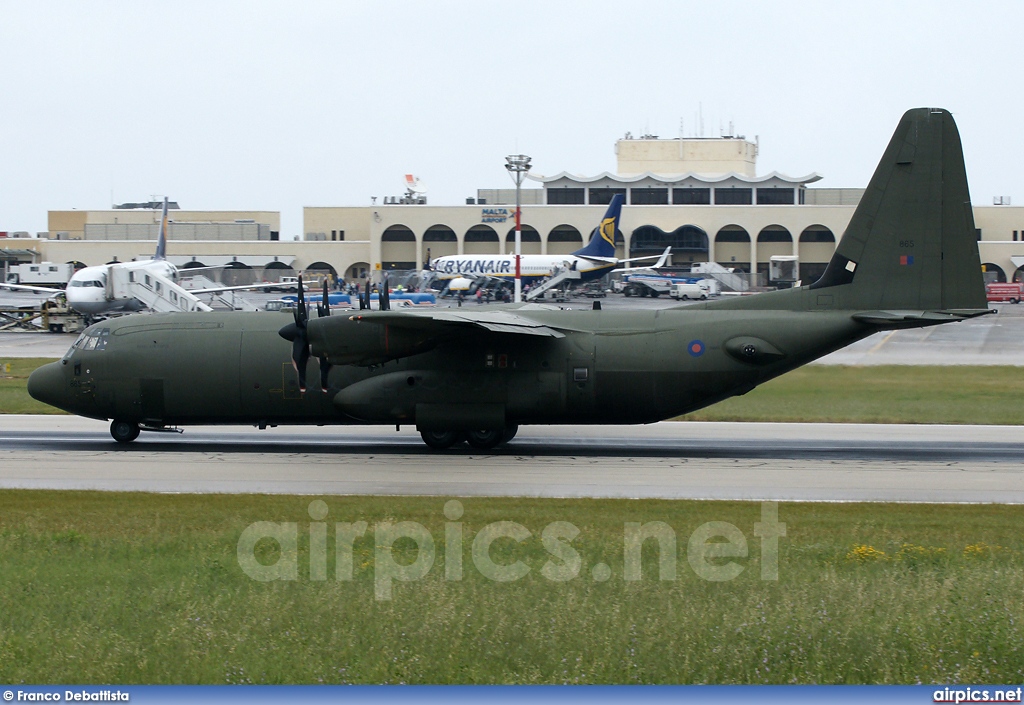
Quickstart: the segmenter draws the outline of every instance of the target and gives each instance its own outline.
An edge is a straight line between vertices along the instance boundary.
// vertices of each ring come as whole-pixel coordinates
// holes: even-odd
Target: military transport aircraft
[[[39,368],[30,377],[27,390],[36,399],[86,417],[112,420],[111,433],[118,442],[132,441],[141,429],[160,430],[188,424],[415,424],[428,446],[441,449],[465,441],[475,448],[490,448],[512,438],[520,424],[643,423],[674,417],[749,391],[766,381],[881,330],[921,327],[967,319],[988,313],[960,139],[952,116],[945,110],[923,108],[905,113],[822,278],[810,286],[659,310],[560,310],[530,303],[489,309],[369,310],[310,318],[303,301],[289,323],[285,313],[212,313],[130,316],[91,326],[60,361]],[[318,359],[321,385],[303,390],[310,355]]]
[[[178,283],[178,269],[165,259],[168,224],[168,199],[165,197],[155,255],[151,259],[87,267],[80,269],[73,274],[64,293],[69,306],[78,312],[93,315],[105,315],[128,311],[140,311],[149,308],[148,304],[137,297],[130,287],[114,286],[116,280],[136,282],[152,291],[154,282],[163,282],[169,289]],[[274,287],[278,285],[262,283],[253,285],[225,286],[186,290],[188,295],[194,296],[230,291]],[[52,296],[59,292],[49,288],[0,282],[0,288],[41,293]],[[209,306],[197,301],[194,306],[198,310],[211,310]]]

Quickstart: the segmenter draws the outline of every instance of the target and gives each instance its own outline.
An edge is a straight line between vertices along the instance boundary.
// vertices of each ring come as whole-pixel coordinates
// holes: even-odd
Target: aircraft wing
[[[664,256],[664,252],[662,255],[655,255],[624,259],[620,259],[612,257],[604,257],[585,255],[578,255],[580,258],[589,260],[596,263],[613,264],[611,265],[636,261],[657,259]]]
[[[262,289],[269,289],[293,287],[295,284],[287,284],[287,285],[267,283],[260,283],[258,284],[232,286],[223,286],[200,289],[186,289],[190,293],[195,295],[202,294],[206,294],[219,293],[227,291]]]
[[[566,337],[562,331],[522,313],[525,306],[518,310],[472,312],[456,309],[363,311],[350,316],[333,316],[311,319],[307,324],[311,354],[334,364],[373,365],[422,353],[463,332],[484,331],[528,337],[538,342]],[[291,339],[293,323],[281,330],[284,338]],[[536,305],[533,310],[548,310]]]
[[[452,327],[479,328],[487,331],[558,338],[564,337],[563,333],[538,321],[513,311],[463,312],[457,309],[436,309],[428,311],[367,311],[350,317],[350,320],[426,332],[433,330],[439,333]]]
[[[654,264],[647,267],[633,268],[617,268],[611,271],[614,272],[649,270],[656,270],[664,267],[671,252],[671,245],[666,247],[665,251],[658,257],[658,261]],[[652,259],[653,255],[648,257],[635,258],[619,260],[620,263],[643,260],[641,259]]]
[[[4,288],[19,291],[25,291],[42,294],[54,295],[64,293],[63,289],[57,289],[51,288],[0,282],[0,289]]]

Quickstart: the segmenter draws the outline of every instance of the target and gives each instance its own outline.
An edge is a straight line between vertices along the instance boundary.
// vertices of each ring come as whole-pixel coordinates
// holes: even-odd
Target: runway
[[[0,487],[166,492],[425,495],[452,496],[626,497],[761,500],[1024,503],[1024,427],[664,422],[640,427],[528,426],[506,447],[486,454],[466,449],[444,453],[428,451],[412,428],[372,427],[297,427],[257,431],[249,427],[189,428],[183,435],[145,434],[133,444],[120,447],[109,438],[106,423],[72,417],[0,416]]]

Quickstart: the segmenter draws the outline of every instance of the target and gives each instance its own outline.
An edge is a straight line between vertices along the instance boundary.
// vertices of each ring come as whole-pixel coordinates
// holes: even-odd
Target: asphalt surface
[[[413,430],[381,427],[254,429],[247,427],[193,428],[181,435],[147,434],[127,447],[112,442],[105,423],[70,417],[0,416],[0,488],[82,489],[171,492],[427,495],[446,496],[618,497],[776,500],[1024,503],[1024,427],[801,424],[752,424],[669,422],[640,427],[528,427],[507,447],[486,454],[465,449],[439,453],[427,450]]]

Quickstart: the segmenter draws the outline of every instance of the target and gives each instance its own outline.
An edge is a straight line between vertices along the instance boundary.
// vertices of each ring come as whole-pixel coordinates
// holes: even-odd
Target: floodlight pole
[[[515,181],[516,187],[515,234],[515,273],[514,300],[517,304],[522,302],[521,267],[521,183],[531,166],[529,156],[519,154],[506,157],[506,168]]]

